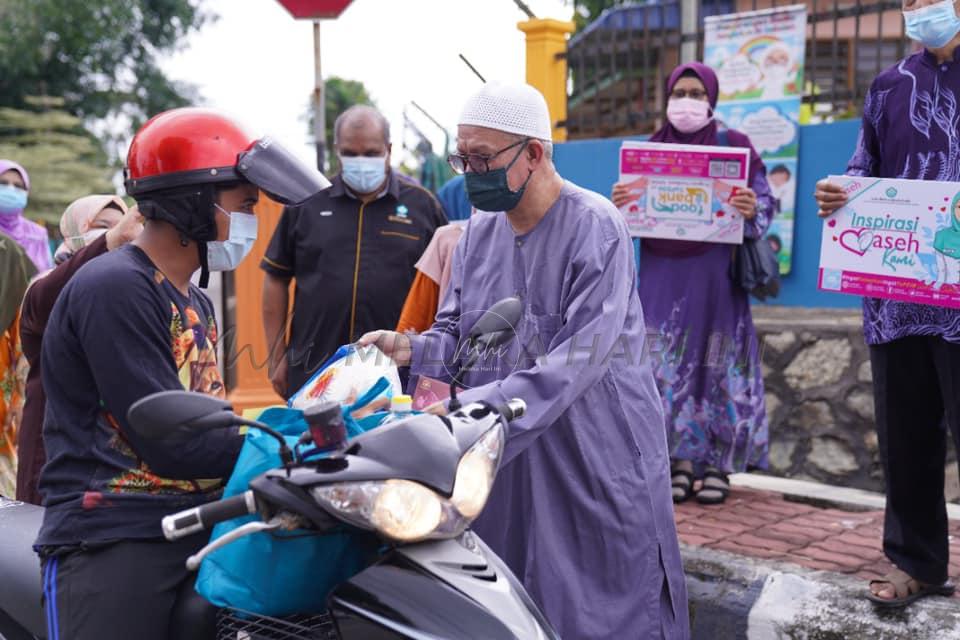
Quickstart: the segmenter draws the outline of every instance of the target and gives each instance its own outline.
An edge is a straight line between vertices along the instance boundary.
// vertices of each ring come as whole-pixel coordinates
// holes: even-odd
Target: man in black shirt
[[[436,228],[448,222],[438,202],[429,192],[390,170],[389,124],[379,112],[368,106],[353,106],[339,116],[334,124],[335,148],[343,171],[333,179],[332,186],[301,205],[286,207],[260,267],[266,272],[263,299],[263,317],[267,341],[271,348],[270,378],[277,393],[287,398],[301,387],[339,346],[356,340],[368,331],[396,325],[415,274],[415,265],[429,243]],[[286,337],[289,280],[296,280],[293,314],[288,344]]]
[[[84,264],[62,291],[52,311],[42,348],[42,374],[47,401],[43,435],[48,457],[39,482],[46,510],[35,547],[41,556],[48,638],[79,640],[165,640],[186,635],[170,625],[170,616],[176,599],[192,591],[193,579],[183,564],[207,539],[199,534],[172,544],[162,539],[161,517],[217,498],[239,452],[243,439],[235,429],[206,432],[187,442],[146,441],[129,428],[126,415],[132,403],[159,391],[183,389],[225,397],[216,359],[217,328],[211,300],[189,280],[199,268],[203,287],[210,270],[234,270],[253,245],[258,225],[251,211],[259,196],[258,187],[286,201],[302,200],[326,184],[316,172],[300,171],[300,197],[291,196],[299,168],[271,141],[253,141],[233,121],[203,109],[176,109],[156,116],[135,135],[128,157],[127,192],[135,197],[147,223],[136,241]],[[261,179],[281,175],[285,185]]]

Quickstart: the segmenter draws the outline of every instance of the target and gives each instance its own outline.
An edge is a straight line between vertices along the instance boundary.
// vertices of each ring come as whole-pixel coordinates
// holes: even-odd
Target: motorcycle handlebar
[[[502,406],[498,409],[499,413],[509,422],[520,418],[525,414],[526,408],[526,403],[521,399],[515,398],[508,401],[506,405]]]
[[[168,541],[174,541],[195,533],[208,529],[221,522],[235,518],[256,513],[256,504],[253,492],[248,490],[242,494],[186,510],[164,517],[161,524],[164,535]]]

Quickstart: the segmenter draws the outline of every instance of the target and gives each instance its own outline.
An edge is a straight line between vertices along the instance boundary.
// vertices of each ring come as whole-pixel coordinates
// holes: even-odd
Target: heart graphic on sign
[[[946,211],[946,207],[941,207],[940,210],[941,212],[945,212]]]
[[[862,257],[869,249],[873,242],[874,234],[871,229],[849,229],[840,234],[839,241],[842,247],[847,250]]]
[[[832,228],[836,227],[837,222],[836,219],[832,219],[827,222],[828,226]]]
[[[636,213],[638,210],[639,212],[639,207],[635,204],[630,206],[629,211],[632,213]]]

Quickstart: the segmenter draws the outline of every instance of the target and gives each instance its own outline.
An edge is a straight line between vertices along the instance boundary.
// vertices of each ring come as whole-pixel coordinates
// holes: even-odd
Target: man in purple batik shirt
[[[944,420],[960,450],[960,310],[865,297],[863,302],[865,338],[871,354],[879,447],[886,480],[887,503],[884,533],[884,552],[897,568],[881,580],[871,581],[869,598],[878,605],[897,608],[929,594],[951,595],[955,588],[947,581],[948,537],[944,490],[945,440]],[[907,35],[925,48],[884,71],[875,79],[864,102],[862,129],[847,171],[849,175],[920,180],[960,182],[960,2],[937,0],[902,0]],[[818,182],[816,196],[822,217],[832,214],[846,203],[845,193],[825,179]]]

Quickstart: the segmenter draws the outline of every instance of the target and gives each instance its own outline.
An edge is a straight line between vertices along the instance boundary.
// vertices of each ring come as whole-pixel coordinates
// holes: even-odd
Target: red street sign
[[[336,18],[345,10],[352,0],[278,0],[281,5],[295,18],[300,19],[317,19],[321,18],[330,19]]]

